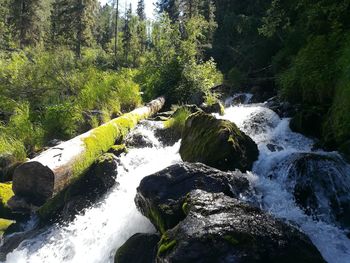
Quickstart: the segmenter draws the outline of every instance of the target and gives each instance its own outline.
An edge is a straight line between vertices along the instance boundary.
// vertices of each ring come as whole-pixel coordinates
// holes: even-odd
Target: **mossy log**
[[[16,196],[24,199],[30,203],[39,206],[54,196],[77,179],[86,171],[98,156],[105,152],[118,141],[122,141],[129,131],[136,126],[139,121],[147,118],[159,111],[164,105],[165,99],[161,97],[144,106],[136,109],[103,125],[89,131],[83,134],[61,144],[51,148],[25,163],[16,168],[13,178],[13,190]]]

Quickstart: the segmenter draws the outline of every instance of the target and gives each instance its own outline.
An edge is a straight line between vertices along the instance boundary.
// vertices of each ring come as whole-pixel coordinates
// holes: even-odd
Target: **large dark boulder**
[[[118,249],[116,253],[114,263],[154,263],[156,258],[157,250],[157,245],[160,239],[159,234],[145,234],[137,233],[130,238]]]
[[[243,132],[233,123],[227,120],[220,120],[211,115],[200,112],[197,113],[193,114],[187,119],[182,135],[180,153],[182,160],[189,162],[200,162],[222,170],[232,170],[239,169],[244,172],[251,169],[253,164],[257,159],[259,154],[257,146],[253,140]]]
[[[197,189],[189,194],[186,201],[186,218],[175,227],[164,233],[158,247],[157,262],[161,263],[170,262],[193,262],[210,263],[217,262],[252,263],[261,262],[278,263],[282,262],[287,263],[301,262],[305,263],[318,262],[325,262],[319,252],[311,242],[307,236],[289,225],[278,220],[256,208],[229,197],[221,193],[208,193]]]
[[[310,153],[300,153],[292,156],[285,160],[279,169],[287,172],[289,184],[294,186],[292,190],[294,194],[296,202],[306,213],[318,219],[333,223],[338,222],[341,226],[350,227],[350,166],[343,161],[339,156],[331,154],[327,155]]]
[[[248,191],[249,185],[248,180],[239,172],[223,172],[199,163],[178,163],[150,176],[145,177],[141,182],[137,190],[137,194],[135,198],[135,203],[142,214],[149,218],[159,231],[163,232],[167,229],[174,227],[180,221],[185,218],[185,214],[183,210],[183,205],[186,199],[186,194],[195,189],[201,189],[208,192],[223,193],[232,197],[236,197]]]

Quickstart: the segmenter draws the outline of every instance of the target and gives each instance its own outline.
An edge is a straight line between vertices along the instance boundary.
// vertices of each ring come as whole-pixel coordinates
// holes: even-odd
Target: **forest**
[[[117,12],[115,1],[100,7],[98,0],[0,0],[0,114],[1,118],[0,153],[10,153],[16,160],[22,160],[38,152],[52,139],[68,139],[111,118],[159,95],[167,95],[169,104],[181,104],[190,102],[196,94],[202,91],[210,104],[215,100],[210,88],[223,83],[236,90],[258,90],[263,94],[276,94],[301,108],[296,126],[308,135],[318,137],[322,146],[331,149],[339,149],[349,154],[350,132],[350,88],[348,83],[350,51],[349,24],[349,1],[309,1],[265,0],[256,1],[206,0],[163,0],[156,3],[157,17],[152,21],[146,19],[144,1],[139,1],[137,8],[133,11],[131,5]]]
[[[134,0],[134,6],[129,1],[113,0],[0,0],[0,262],[99,263],[240,262],[263,263],[267,262],[350,263],[350,0]],[[154,10],[154,16],[149,16],[150,4]]]

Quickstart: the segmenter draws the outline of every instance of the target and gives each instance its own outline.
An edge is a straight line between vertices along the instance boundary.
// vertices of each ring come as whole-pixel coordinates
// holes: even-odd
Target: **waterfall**
[[[330,210],[327,194],[321,192],[315,197],[321,200],[320,210],[317,218],[313,215],[309,215],[297,203],[293,194],[293,190],[296,184],[293,171],[294,160],[306,154],[312,154],[329,157],[331,161],[335,160],[336,166],[325,172],[336,186],[342,184],[345,190],[350,186],[350,168],[336,152],[329,153],[313,149],[314,141],[299,134],[292,132],[289,128],[289,119],[285,118],[281,119],[276,113],[261,104],[227,106],[225,116],[216,116],[234,122],[258,144],[260,154],[258,159],[255,163],[252,171],[247,173],[248,178],[254,188],[257,204],[264,210],[278,218],[289,222],[307,234],[320,251],[327,262],[334,263],[341,263],[350,262],[350,239],[346,236],[346,232],[336,221],[333,217],[329,216]],[[170,147],[164,147],[154,136],[154,127],[151,122],[146,121],[136,129],[153,142],[153,147],[137,149],[130,149],[128,153],[121,156],[118,171],[117,185],[97,203],[87,209],[72,222],[67,225],[53,225],[33,238],[25,241],[13,252],[8,255],[6,262],[46,262],[50,263],[61,262],[113,262],[113,257],[118,247],[122,245],[132,234],[139,232],[154,232],[155,230],[151,223],[138,212],[134,203],[134,198],[137,186],[142,178],[181,160],[178,153],[179,142]],[[309,169],[323,168],[316,163]]]

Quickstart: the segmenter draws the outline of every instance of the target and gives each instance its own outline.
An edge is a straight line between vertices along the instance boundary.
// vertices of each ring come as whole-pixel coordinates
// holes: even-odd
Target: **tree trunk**
[[[103,125],[52,148],[45,151],[38,156],[16,168],[13,178],[13,190],[17,198],[23,199],[28,203],[36,206],[40,206],[44,203],[80,177],[86,171],[99,155],[106,151],[118,141],[123,140],[129,131],[136,126],[139,121],[148,117],[159,111],[166,101],[162,97],[152,101],[145,106],[134,110]]]

